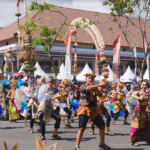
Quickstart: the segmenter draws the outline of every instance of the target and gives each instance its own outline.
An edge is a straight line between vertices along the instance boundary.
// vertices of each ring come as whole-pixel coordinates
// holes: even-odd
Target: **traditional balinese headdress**
[[[56,79],[52,78],[53,77],[50,77],[46,78],[46,83],[49,83],[50,82],[55,84],[56,83]]]
[[[88,73],[87,72],[84,76],[88,77],[89,76],[96,77],[96,75],[92,72]]]
[[[10,87],[12,88],[13,87],[17,87],[17,84],[16,80],[12,79],[10,82]]]
[[[108,71],[107,67],[105,67],[101,69],[101,75],[108,78],[109,74],[109,69]]]
[[[105,82],[105,84],[104,88],[107,88],[109,84],[109,82],[105,79],[103,79],[98,82],[101,83]]]
[[[61,81],[61,85],[66,85],[64,86],[69,87],[71,84],[70,80],[66,79],[62,79]]]
[[[44,82],[44,79],[43,78],[39,78],[38,80],[37,78],[37,83]]]
[[[31,79],[28,80],[28,85],[33,84],[35,82]]]
[[[9,47],[9,48],[6,52],[6,53],[11,52],[11,47]]]
[[[118,85],[114,82],[111,83],[111,88],[116,88],[117,86]]]
[[[123,82],[118,82],[117,87],[118,89],[119,87],[119,86],[123,88],[125,85]]]

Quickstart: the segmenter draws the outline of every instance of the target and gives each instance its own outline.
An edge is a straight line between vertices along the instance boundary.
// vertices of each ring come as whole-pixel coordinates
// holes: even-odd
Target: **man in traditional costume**
[[[114,104],[114,113],[116,113],[116,116],[115,116],[113,121],[112,122],[113,125],[115,125],[115,122],[118,117],[119,117],[120,111],[121,110],[125,113],[124,118],[124,125],[129,125],[129,123],[127,121],[128,114],[129,114],[127,109],[126,109],[124,104],[123,103],[124,98],[126,98],[124,91],[123,92],[124,83],[120,82],[118,82],[117,89],[118,90],[111,95],[111,96],[115,101],[116,97],[117,99]]]
[[[81,86],[81,92],[80,105],[78,111],[79,124],[79,128],[77,136],[76,146],[75,150],[80,150],[80,143],[85,129],[88,121],[90,119],[93,123],[93,125],[96,125],[99,129],[100,138],[100,142],[99,146],[100,148],[109,149],[107,150],[111,149],[110,147],[106,145],[104,141],[105,133],[105,123],[98,111],[97,106],[97,98],[95,97],[99,96],[101,97],[102,95],[100,91],[98,89],[99,86],[105,86],[105,82],[101,83],[97,85],[94,85],[94,80],[96,76],[93,72],[91,73],[89,73],[85,74],[86,78],[86,83]]]
[[[104,82],[106,83],[106,86],[102,86],[98,87],[98,89],[101,93],[101,96],[97,96],[97,104],[100,115],[103,116],[103,114],[106,118],[106,127],[105,134],[113,136],[113,133],[110,132],[110,128],[108,127],[110,127],[110,123],[111,117],[104,105],[105,104],[103,103],[108,101],[107,90],[107,88],[109,83],[108,81],[104,79],[105,80],[100,80],[99,83],[100,84]],[[92,129],[90,134],[93,135],[94,133],[94,126],[92,126]]]
[[[9,75],[10,78],[13,77],[13,63],[15,60],[15,59],[12,54],[11,50],[11,46],[4,54],[4,59],[5,63],[4,68],[4,76],[6,81]]]
[[[51,121],[51,117],[52,118],[56,120],[54,127],[54,133],[52,137],[56,139],[61,139],[61,137],[57,135],[57,132],[60,126],[61,118],[60,118],[58,113],[57,112],[53,110],[52,98],[55,96],[54,93],[53,85],[57,82],[56,81],[55,79],[47,78],[46,80],[46,84],[43,84],[40,88],[38,94],[38,101],[40,104],[38,108],[38,116],[40,120],[41,127],[41,131],[42,135],[40,139],[43,140],[45,140],[45,124],[49,123]]]

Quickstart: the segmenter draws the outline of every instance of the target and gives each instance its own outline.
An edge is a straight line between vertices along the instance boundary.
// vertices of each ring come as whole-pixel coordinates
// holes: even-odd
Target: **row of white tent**
[[[134,74],[129,66],[128,67],[126,71],[122,77],[121,75],[120,81],[125,82],[133,82],[134,78],[135,78],[135,74]],[[86,62],[86,64],[84,68],[79,75],[76,76],[76,79],[79,81],[85,81],[85,76],[83,76],[87,73],[93,72],[90,68]],[[43,77],[48,77],[48,74],[45,73],[40,66],[38,62],[37,61],[35,67],[38,69],[33,73],[36,75],[34,76],[39,75]],[[65,67],[63,63],[60,67],[59,74],[57,75],[57,79],[64,79],[66,78]],[[109,65],[108,66],[109,74],[108,81],[112,82],[113,80],[113,72]],[[149,76],[148,70],[149,72],[148,67],[144,75],[144,79],[149,79],[148,75]],[[100,76],[97,75],[95,79],[97,81],[98,81],[104,78],[102,75]],[[24,71],[22,71],[22,70],[24,66],[24,64],[23,64],[20,69],[19,73]],[[137,81],[141,80],[139,79],[141,78],[137,77]],[[73,78],[73,74],[71,77],[71,81]]]
[[[135,75],[132,71],[130,67],[129,65],[126,71],[122,77],[121,75],[120,81],[125,82],[133,82],[135,77]],[[86,64],[84,68],[79,75],[76,76],[76,79],[79,81],[85,81],[85,76],[83,76],[87,73],[93,72],[90,68],[86,62]],[[57,79],[61,79],[65,78],[65,67],[63,63],[60,67],[60,72],[57,76]],[[112,82],[113,80],[113,72],[109,65],[107,67],[109,71],[109,74],[108,81]],[[98,81],[104,78],[102,75],[100,76],[96,76],[95,80]],[[144,79],[148,79],[148,69],[147,69],[144,75]],[[140,79],[137,75],[137,81],[140,81]],[[72,78],[73,80],[73,76],[72,74]]]

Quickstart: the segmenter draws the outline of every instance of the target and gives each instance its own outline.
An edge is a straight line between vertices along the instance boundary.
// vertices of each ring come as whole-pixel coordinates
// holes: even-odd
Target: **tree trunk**
[[[53,59],[50,53],[50,49],[48,52],[48,55],[52,64],[54,74],[55,80],[57,76],[57,74],[54,63]]]
[[[145,67],[146,57],[145,57],[142,63],[142,66],[140,72],[140,82],[144,81],[143,80],[143,76]]]

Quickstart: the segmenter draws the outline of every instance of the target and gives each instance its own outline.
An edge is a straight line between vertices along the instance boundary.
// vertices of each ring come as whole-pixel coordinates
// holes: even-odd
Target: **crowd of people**
[[[45,133],[45,127],[53,118],[55,121],[54,126],[54,130],[52,138],[59,140],[62,138],[58,135],[61,122],[65,122],[66,117],[66,122],[65,127],[72,128],[74,122],[75,122],[74,118],[75,114],[79,120],[79,129],[77,134],[75,150],[80,150],[80,143],[82,138],[88,122],[90,121],[91,125],[91,130],[90,134],[93,135],[95,134],[94,130],[96,125],[99,129],[100,140],[99,147],[106,149],[111,149],[105,142],[105,135],[113,136],[114,135],[111,131],[111,124],[115,125],[118,117],[123,113],[124,119],[123,125],[130,125],[130,124],[127,120],[129,116],[129,114],[133,115],[132,119],[131,124],[130,134],[129,138],[133,146],[138,146],[138,141],[145,141],[150,144],[150,112],[149,99],[150,95],[149,90],[149,84],[146,80],[139,84],[134,83],[130,84],[125,84],[121,82],[115,83],[110,83],[105,79],[101,80],[96,84],[94,80],[96,76],[94,73],[89,73],[85,74],[85,82],[78,82],[75,78],[71,81],[64,79],[58,81],[52,77],[44,78],[37,76],[34,80],[28,76],[24,79],[27,81],[27,85],[22,85],[17,90],[17,82],[18,78],[14,78],[10,80],[10,90],[8,91],[7,98],[9,98],[9,119],[11,123],[16,123],[16,120],[20,118],[20,115],[24,117],[24,125],[27,126],[27,117],[30,116],[30,129],[29,133],[32,134],[34,133],[34,123],[37,123],[39,119],[39,126],[37,131],[41,133],[40,140],[46,140]],[[105,122],[102,116],[105,116],[106,120],[106,124]],[[22,76],[19,80],[23,80]]]

